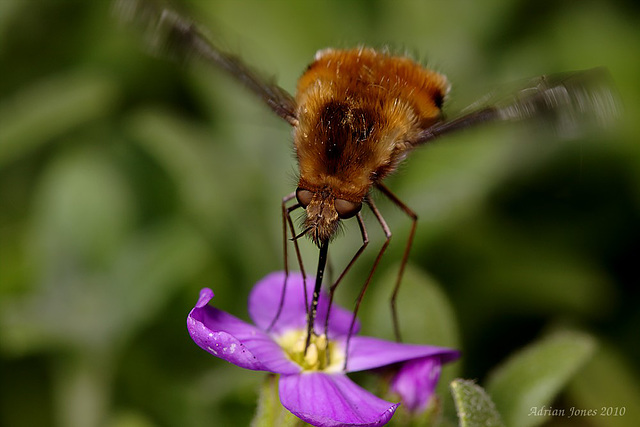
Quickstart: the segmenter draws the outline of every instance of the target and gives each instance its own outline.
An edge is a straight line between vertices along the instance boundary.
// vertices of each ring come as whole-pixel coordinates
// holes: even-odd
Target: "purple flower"
[[[314,335],[305,354],[306,326],[306,312],[302,276],[294,273],[289,275],[282,311],[276,323],[269,329],[279,307],[285,277],[283,271],[268,275],[256,284],[249,298],[248,310],[255,326],[247,323],[223,311],[207,305],[214,295],[209,288],[202,289],[197,303],[188,316],[187,325],[192,339],[203,349],[216,356],[243,368],[280,374],[279,394],[282,405],[299,418],[316,426],[380,426],[388,422],[398,405],[381,399],[362,388],[348,378],[345,373],[372,369],[397,363],[401,367],[391,386],[413,407],[420,406],[424,398],[423,385],[429,385],[427,400],[433,391],[441,364],[456,359],[460,354],[455,350],[439,347],[396,343],[365,336],[352,336],[345,370],[345,346],[353,313],[335,305],[331,309],[328,324],[328,335]],[[315,331],[323,331],[328,307],[328,297],[323,294],[319,300]],[[425,366],[437,366],[435,377]],[[359,330],[359,324],[355,323],[354,334]],[[309,286],[307,299],[311,300],[311,290]],[[427,378],[413,378],[418,374]]]
[[[391,381],[390,391],[396,393],[401,396],[402,401],[410,412],[415,413],[419,413],[425,410],[428,406],[431,398],[434,394],[440,375],[442,362],[440,358],[436,357],[427,357],[408,361],[402,365]]]

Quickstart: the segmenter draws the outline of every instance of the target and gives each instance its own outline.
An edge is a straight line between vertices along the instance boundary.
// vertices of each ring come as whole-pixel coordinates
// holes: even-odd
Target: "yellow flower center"
[[[303,371],[311,371],[338,372],[342,370],[344,361],[344,352],[340,345],[332,341],[328,340],[324,334],[320,335],[313,334],[308,347],[305,353],[305,347],[307,335],[306,330],[292,330],[276,338],[277,342],[285,352],[289,359],[302,367]]]

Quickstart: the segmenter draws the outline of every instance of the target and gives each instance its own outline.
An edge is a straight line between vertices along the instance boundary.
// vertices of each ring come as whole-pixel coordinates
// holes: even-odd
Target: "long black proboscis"
[[[312,302],[310,310],[308,311],[307,326],[307,334],[305,346],[305,356],[311,341],[311,337],[314,332],[314,325],[317,312],[317,306],[323,280],[324,273],[327,260],[328,246],[328,241],[322,242],[320,247],[318,264],[315,284],[313,294]]]

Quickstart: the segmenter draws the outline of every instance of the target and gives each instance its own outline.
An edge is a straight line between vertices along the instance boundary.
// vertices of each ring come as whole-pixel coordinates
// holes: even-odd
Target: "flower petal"
[[[318,373],[316,372],[297,375],[284,375],[280,377],[279,386],[280,400],[284,407],[301,419],[315,426],[327,427],[336,426],[381,426],[387,423],[394,413],[398,405],[383,400],[370,393],[353,382],[346,375]]]
[[[443,364],[454,360],[458,358],[460,354],[457,350],[442,347],[410,344],[387,341],[375,338],[362,336],[353,336],[350,341],[348,358],[347,363],[347,372],[352,372],[366,370],[380,367],[392,364],[430,356],[437,356]]]
[[[268,274],[256,284],[249,297],[248,310],[251,318],[256,325],[264,330],[268,329],[276,316],[281,304],[283,286],[285,285],[285,273],[281,271]],[[282,308],[281,312],[276,323],[271,329],[276,335],[292,329],[305,329],[307,322],[307,311],[305,306],[304,283],[301,273],[297,272],[290,272],[287,280]],[[329,333],[331,338],[347,335],[353,316],[351,312],[334,304],[330,310]],[[315,326],[316,332],[323,333],[324,325],[327,314],[328,300],[327,294],[323,292],[319,297]],[[307,279],[307,303],[311,304],[313,289],[313,282]],[[359,332],[360,325],[356,320],[353,333]]]
[[[391,382],[390,391],[397,393],[401,396],[403,404],[412,412],[420,412],[426,409],[430,400],[434,393],[440,376],[441,368],[440,357],[424,357],[426,358],[416,359],[403,364]]]
[[[189,314],[187,321],[187,326],[192,339],[203,349],[216,356],[236,365],[247,369],[268,371],[283,374],[291,374],[300,372],[300,367],[288,359],[282,349],[263,331],[223,311],[207,305],[213,296],[213,292],[207,288],[201,290],[199,301]]]

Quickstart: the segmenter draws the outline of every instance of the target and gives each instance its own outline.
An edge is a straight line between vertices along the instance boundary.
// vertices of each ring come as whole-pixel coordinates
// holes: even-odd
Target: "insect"
[[[369,240],[361,210],[364,204],[372,211],[386,238],[362,287],[355,307],[352,328],[358,308],[375,270],[390,241],[392,234],[370,193],[375,188],[409,216],[412,224],[391,299],[392,316],[396,337],[401,339],[395,302],[416,230],[417,215],[384,184],[384,179],[391,174],[412,150],[444,136],[485,122],[526,120],[535,117],[545,117],[554,126],[570,127],[582,121],[604,121],[615,115],[616,102],[607,73],[603,68],[541,77],[516,91],[513,95],[491,105],[475,108],[452,119],[443,117],[442,106],[449,89],[447,78],[406,57],[364,47],[343,50],[328,49],[320,50],[299,79],[295,97],[254,71],[237,57],[218,48],[207,39],[195,23],[175,12],[149,1],[124,0],[119,2],[119,14],[126,20],[133,20],[150,31],[152,44],[173,55],[182,58],[195,56],[226,72],[253,92],[276,114],[293,127],[294,146],[299,168],[299,182],[296,190],[282,199],[286,267],[288,235],[292,235],[299,264],[303,270],[297,239],[306,235],[320,248],[312,302],[308,305],[307,347],[314,330],[317,303],[324,276],[329,246],[341,222],[354,218],[360,229],[362,244],[330,288],[331,301],[338,285],[368,244]],[[291,216],[297,209],[304,212],[303,228],[296,232]]]

